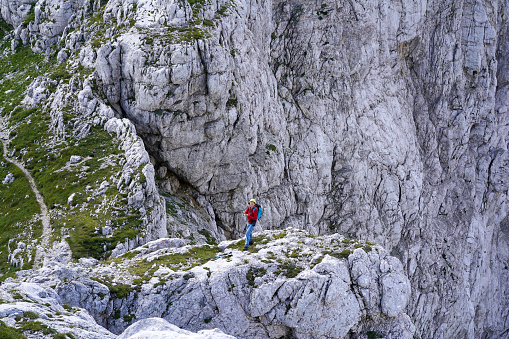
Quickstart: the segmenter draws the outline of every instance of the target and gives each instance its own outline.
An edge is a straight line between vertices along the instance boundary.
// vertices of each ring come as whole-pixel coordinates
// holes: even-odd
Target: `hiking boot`
[[[253,245],[253,241],[251,241],[250,240],[249,245]]]
[[[249,248],[245,246],[243,249],[243,251],[247,251],[248,249]]]

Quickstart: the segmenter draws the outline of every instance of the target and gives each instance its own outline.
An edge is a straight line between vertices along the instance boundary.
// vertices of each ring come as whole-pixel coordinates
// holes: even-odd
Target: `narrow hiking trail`
[[[37,247],[33,267],[36,268],[40,265],[44,250],[48,246],[51,233],[50,220],[47,207],[44,202],[43,198],[38,190],[35,182],[33,178],[26,168],[24,167],[22,163],[8,157],[8,151],[7,145],[9,140],[8,136],[9,134],[8,130],[6,130],[4,121],[0,120],[1,124],[0,129],[0,139],[3,145],[3,156],[5,160],[15,165],[24,173],[28,180],[33,191],[40,206],[42,223],[43,228],[41,245]]]

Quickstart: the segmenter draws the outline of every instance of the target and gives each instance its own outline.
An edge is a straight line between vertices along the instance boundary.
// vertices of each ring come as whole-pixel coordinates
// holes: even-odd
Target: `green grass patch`
[[[94,127],[88,136],[80,140],[70,140],[68,145],[61,145],[55,148],[53,153],[48,153],[47,148],[32,144],[31,140],[39,135],[47,134],[48,125],[42,127],[44,120],[34,118],[32,123],[23,126],[30,126],[20,129],[12,143],[17,149],[25,148],[30,150],[22,159],[34,158],[26,167],[32,172],[35,179],[48,207],[51,208],[55,205],[65,205],[69,196],[74,193],[82,192],[87,185],[96,186],[115,171],[120,171],[121,166],[99,168],[102,164],[101,158],[112,153],[117,153],[118,146],[102,127]],[[83,165],[88,166],[85,177],[81,176],[74,170],[65,170],[58,172],[69,160],[72,155],[79,155],[83,157],[92,157]]]
[[[304,268],[297,266],[295,262],[291,261],[286,261],[279,265],[277,270],[275,272],[276,275],[282,274],[286,276],[288,278],[293,278],[297,276],[298,274],[304,270]]]
[[[94,13],[89,19],[89,26],[91,26],[95,24],[99,24],[99,25],[104,23],[103,15],[104,13],[104,8],[100,8],[100,10]]]
[[[192,7],[197,5],[201,5],[202,6],[206,4],[206,0],[187,0],[187,1]]]
[[[283,233],[275,234],[272,236],[274,240],[281,239],[285,237],[286,237],[287,234],[285,232],[281,232]]]
[[[41,221],[33,223],[29,226],[29,222],[35,215],[40,213],[40,207],[25,175],[19,168],[9,162],[0,155],[0,161],[4,163],[4,166],[0,166],[0,225],[2,225],[2,231],[0,235],[0,273],[4,274],[0,280],[4,280],[9,277],[13,277],[19,269],[11,266],[8,259],[8,248],[9,240],[14,239],[24,240],[30,238],[42,236],[42,225]],[[7,185],[1,183],[9,173],[13,174],[15,180]],[[17,242],[11,242],[11,253],[13,250]],[[0,142],[0,154],[3,154],[3,149]],[[25,236],[20,235],[21,231],[26,232]],[[27,248],[24,253],[28,254]]]
[[[255,245],[260,244],[266,244],[270,241],[269,240],[265,235],[261,234],[254,237],[253,238],[253,245],[249,246],[249,252],[252,253],[256,253],[260,250],[257,248],[255,248]],[[226,247],[228,248],[242,250],[245,244],[245,239],[241,239],[236,242],[231,244]]]
[[[217,242],[215,238],[213,238],[207,230],[199,230],[198,233],[204,236],[205,236],[207,244],[212,245],[217,245]]]
[[[124,261],[124,260],[128,260],[132,259],[141,252],[138,250],[132,250],[116,258],[111,260],[111,262],[120,263]]]
[[[4,322],[0,321],[0,338],[5,339],[26,339],[26,337],[22,334],[20,330],[7,326]]]
[[[19,106],[24,97],[24,93],[30,83],[38,76],[42,74],[50,68],[49,64],[44,62],[44,56],[33,53],[29,47],[22,46],[17,49],[16,53],[7,55],[6,57],[0,58],[0,89],[0,108],[4,108],[1,112],[2,116],[6,116],[15,109],[15,107]]]
[[[36,313],[31,311],[27,311],[23,313],[23,318],[28,319],[38,319],[39,317],[40,316]]]
[[[110,251],[114,249],[119,242],[123,242],[126,239],[133,239],[138,235],[140,231],[137,227],[141,224],[140,216],[134,214],[123,217],[114,218],[110,215],[106,214],[91,216],[89,211],[71,213],[67,218],[59,221],[55,228],[62,228],[65,219],[65,227],[70,229],[70,236],[66,239],[72,251],[74,258],[78,259],[84,257],[92,257],[99,260],[107,258]],[[96,227],[103,228],[109,220],[113,230],[113,235],[109,237],[103,236],[101,232],[96,232]]]
[[[111,294],[118,298],[123,298],[127,297],[131,293],[137,291],[137,288],[127,284],[117,283],[113,283],[110,278],[106,278],[106,277],[103,278],[91,277],[91,279],[101,283],[108,287],[109,290]],[[119,317],[120,319],[120,314]],[[114,318],[117,319],[119,318]]]
[[[271,144],[268,144],[265,146],[267,150],[267,152],[271,153],[269,152],[275,152],[277,149],[275,145]]]
[[[226,12],[228,8],[228,7],[224,5],[222,6],[221,6],[219,10],[217,12],[218,15],[222,16],[226,15]]]
[[[145,260],[139,261],[132,265],[129,269],[132,273],[140,276],[144,276],[145,272],[148,272],[149,277],[154,272],[162,265],[166,266],[173,269],[188,269],[202,264],[208,260],[214,259],[216,254],[222,252],[217,246],[203,245],[205,246],[191,248],[188,252],[171,254],[159,257],[149,262]]]
[[[193,42],[196,40],[201,40],[206,39],[211,37],[210,33],[204,29],[197,26],[187,26],[178,29],[178,32],[181,33],[180,38],[182,42]]]
[[[328,251],[324,252],[324,253],[337,258],[342,259],[347,259],[348,257],[352,252],[353,251],[349,249],[345,249],[340,252],[330,251]]]
[[[42,334],[47,335],[59,333],[56,330],[42,323],[37,321],[33,322],[34,321],[30,321],[22,324],[20,328],[22,332],[26,331],[35,332],[42,332]]]
[[[61,66],[57,68],[51,73],[50,74],[50,79],[57,81],[68,81],[72,76],[73,75],[71,71],[68,70],[65,66],[66,65],[61,65]]]

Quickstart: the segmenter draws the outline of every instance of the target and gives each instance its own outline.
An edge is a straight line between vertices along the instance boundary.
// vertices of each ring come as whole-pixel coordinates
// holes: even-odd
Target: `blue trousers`
[[[246,228],[246,238],[245,247],[249,247],[249,243],[252,241],[252,234],[253,230],[256,225],[257,224],[253,224],[247,223]]]

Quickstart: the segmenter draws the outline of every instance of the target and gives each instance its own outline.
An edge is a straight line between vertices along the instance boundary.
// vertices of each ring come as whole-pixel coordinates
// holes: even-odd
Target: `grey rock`
[[[311,244],[303,245],[309,235],[301,231],[287,228],[285,237],[272,237],[280,233],[266,232],[254,234],[267,240],[255,246],[258,252],[250,253],[233,250],[233,256],[209,261],[186,271],[176,271],[165,265],[164,258],[172,254],[184,253],[192,249],[188,246],[180,248],[166,246],[167,241],[152,242],[139,249],[139,253],[121,267],[96,265],[93,269],[95,274],[104,274],[114,279],[109,284],[130,284],[121,279],[128,265],[135,265],[139,262],[153,262],[154,276],[137,290],[121,295],[114,291],[106,291],[104,285],[83,277],[58,284],[56,290],[63,301],[73,306],[86,308],[99,324],[104,324],[111,331],[127,337],[133,333],[125,330],[126,322],[113,320],[104,315],[117,309],[120,314],[133,315],[138,319],[162,318],[179,327],[196,332],[208,328],[217,328],[223,332],[239,338],[267,338],[284,336],[291,333],[298,338],[344,338],[353,330],[363,328],[365,320],[369,319],[371,326],[382,331],[400,334],[402,338],[411,338],[416,328],[404,312],[409,298],[409,282],[398,259],[391,257],[380,247],[376,247],[368,253],[359,248],[348,259],[339,259],[327,254],[335,251],[345,238],[336,236],[317,239]],[[359,294],[357,286],[361,285],[360,279],[355,277],[354,266],[366,268],[363,274],[372,280],[362,282],[363,293],[371,296],[373,303],[366,306],[365,297]],[[390,273],[382,273],[378,268],[382,260],[388,263]],[[296,262],[287,254],[299,251],[302,262]],[[134,327],[137,331],[153,322],[148,320]],[[292,269],[297,269],[298,274],[291,275]],[[156,321],[154,326],[159,327],[161,321]],[[309,265],[317,259],[319,264]],[[102,299],[96,297],[99,291]]]
[[[98,325],[90,315],[84,309],[74,309],[70,313],[68,307],[64,308],[59,297],[53,289],[42,285],[45,283],[4,283],[0,288],[0,295],[3,301],[0,305],[0,319],[9,326],[13,327],[20,326],[15,319],[18,316],[22,317],[26,311],[38,315],[37,321],[48,327],[53,329],[60,333],[71,333],[74,337],[87,339],[108,338],[116,338],[115,335]],[[16,300],[12,297],[16,294]],[[32,338],[36,336],[27,335]]]
[[[112,228],[108,226],[106,226],[102,228],[102,235],[106,235],[104,236],[112,234]]]
[[[99,261],[97,259],[91,258],[80,258],[79,261],[80,264],[84,266],[91,267],[97,265]]]
[[[15,179],[14,175],[12,173],[8,173],[6,177],[3,179],[2,184],[4,184],[5,185],[10,183],[14,181]]]
[[[61,64],[67,60],[68,56],[68,51],[64,49],[63,49],[59,51],[57,55],[57,64]]]
[[[70,206],[71,205],[75,196],[75,193],[73,193],[68,197],[67,202]]]
[[[154,338],[174,338],[185,339],[189,338],[204,339],[233,339],[234,337],[227,335],[217,329],[211,330],[202,330],[197,333],[194,333],[181,329],[176,326],[171,324],[165,320],[160,318],[147,318],[137,322],[128,327],[117,339],[131,339]]]
[[[74,155],[70,157],[70,163],[73,164],[79,163],[82,159],[82,158],[83,157]]]

